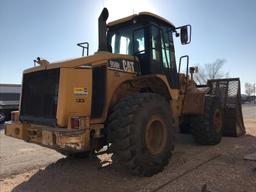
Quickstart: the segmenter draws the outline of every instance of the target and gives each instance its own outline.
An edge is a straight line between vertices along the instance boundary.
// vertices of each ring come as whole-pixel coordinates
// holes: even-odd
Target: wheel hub
[[[221,130],[222,126],[222,116],[220,111],[219,110],[215,110],[213,120],[213,126],[217,133],[218,131],[218,134]]]
[[[167,137],[166,127],[164,123],[161,119],[157,117],[153,117],[148,123],[146,127],[145,134],[145,140],[146,146],[148,150],[152,155],[156,155],[160,153],[161,153],[164,148],[166,143]]]

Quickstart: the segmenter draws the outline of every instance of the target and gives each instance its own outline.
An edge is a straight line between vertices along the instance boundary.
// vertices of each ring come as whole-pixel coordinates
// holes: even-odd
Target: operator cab
[[[135,56],[139,57],[139,65],[140,71],[139,71],[142,75],[151,74],[165,74],[167,77],[171,87],[174,88],[178,88],[179,84],[175,58],[175,53],[173,39],[173,33],[177,34],[176,29],[173,24],[163,18],[148,12],[142,12],[137,15],[134,15],[109,23],[108,26],[107,38],[108,44],[111,48],[112,53],[119,54],[123,54]]]

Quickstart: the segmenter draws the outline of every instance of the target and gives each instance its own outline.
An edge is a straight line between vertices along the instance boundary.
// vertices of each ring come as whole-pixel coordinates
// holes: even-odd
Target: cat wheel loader
[[[105,7],[98,19],[99,35],[99,47],[97,52],[93,55],[52,63],[39,58],[35,61],[38,65],[23,71],[22,92],[19,111],[12,112],[12,120],[5,123],[5,134],[29,142],[54,149],[64,154],[72,155],[92,153],[99,150],[104,146],[108,146],[108,149],[119,162],[135,174],[145,176],[150,176],[159,172],[168,164],[174,145],[174,135],[182,125],[187,124],[191,129],[196,142],[206,145],[218,144],[221,140],[223,134],[236,136],[244,134],[244,129],[240,101],[240,79],[230,79],[210,80],[205,86],[198,86],[193,79],[193,75],[197,67],[189,67],[188,56],[181,57],[178,68],[176,65],[174,43],[174,38],[179,36],[182,46],[191,42],[191,25],[176,27],[169,21],[152,13],[144,12],[114,21],[107,24],[108,11]],[[186,72],[181,73],[181,65],[185,63]],[[78,44],[88,51],[89,45],[85,44]]]

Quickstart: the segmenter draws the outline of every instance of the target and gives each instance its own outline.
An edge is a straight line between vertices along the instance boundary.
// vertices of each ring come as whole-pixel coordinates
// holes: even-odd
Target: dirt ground
[[[219,145],[213,146],[202,146],[195,144],[191,135],[186,135],[178,134],[175,147],[171,161],[164,171],[152,177],[138,177],[130,175],[128,172],[117,164],[111,164],[102,168],[102,161],[110,159],[110,156],[104,154],[98,157],[83,159],[77,159],[67,158],[51,150],[47,149],[31,144],[1,135],[0,139],[0,191],[3,192],[11,191],[16,192],[28,192],[45,191],[49,192],[62,191],[91,191],[104,192],[108,191],[115,192],[152,192],[156,191],[161,192],[177,191],[198,192],[202,191],[205,192],[256,192],[256,161],[244,160],[244,156],[248,154],[256,153],[256,105],[243,105],[243,111],[247,134],[238,138],[225,137]]]

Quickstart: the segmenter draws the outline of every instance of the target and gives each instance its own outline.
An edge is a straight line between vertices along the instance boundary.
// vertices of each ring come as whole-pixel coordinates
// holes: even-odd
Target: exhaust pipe
[[[107,38],[106,34],[107,30],[106,20],[108,19],[109,13],[107,8],[104,8],[101,13],[98,19],[98,40],[99,46],[98,50],[99,52],[102,51],[109,51],[108,48],[107,42]]]

